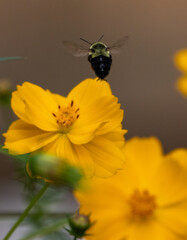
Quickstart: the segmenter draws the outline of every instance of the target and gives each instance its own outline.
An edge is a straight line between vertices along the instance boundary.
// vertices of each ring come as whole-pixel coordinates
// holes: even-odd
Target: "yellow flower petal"
[[[20,95],[20,97],[25,104],[25,113],[30,122],[30,123],[35,125],[39,128],[43,130],[50,131],[54,131],[58,130],[58,127],[55,120],[53,116],[53,111],[57,109],[58,107],[55,100],[49,92],[44,90],[38,86],[30,83],[29,82],[25,82],[22,86],[18,86],[18,91]]]
[[[76,103],[79,105],[83,105],[84,106],[87,104],[89,104],[100,97],[110,95],[112,94],[110,86],[106,81],[103,81],[97,80],[97,78],[93,79],[87,79],[78,84],[77,86],[72,89],[67,98],[71,100],[72,100],[76,99]]]
[[[176,233],[176,235],[183,235],[187,228],[187,219],[186,215],[187,209],[187,205],[186,203],[184,204],[178,204],[177,208],[169,207],[163,208],[158,210],[157,212],[157,216],[159,220],[160,223],[167,228]]]
[[[84,144],[89,142],[95,137],[95,133],[98,128],[103,124],[99,122],[100,123],[85,124],[78,122],[78,124],[75,123],[73,127],[69,133],[67,135],[71,142],[75,144]]]
[[[179,92],[180,92],[185,96],[187,96],[187,76],[186,75],[182,77],[177,80],[176,86]]]
[[[16,120],[18,121],[13,122],[9,128],[7,133],[3,134],[6,138],[5,144],[4,147],[9,149],[10,152],[14,154],[23,154],[27,153],[32,152],[39,149],[44,146],[50,142],[54,141],[57,137],[57,135],[53,133],[48,132],[50,133],[45,132],[38,128],[21,120]]]
[[[93,177],[95,174],[94,162],[89,153],[84,147],[85,146],[78,145],[74,145],[76,154],[77,154],[78,161],[77,162],[78,164],[76,165],[83,169],[83,171],[85,176],[88,177]]]
[[[137,173],[131,163],[131,160],[125,158],[125,161],[123,165],[123,169],[119,170],[116,175],[113,176],[108,179],[111,179],[111,186],[114,187],[118,186],[118,187],[125,197],[130,196],[135,189],[141,189],[142,185],[142,183],[139,175],[137,175]],[[112,183],[113,181],[113,185]]]
[[[90,153],[94,161],[95,165],[95,172],[96,176],[103,177],[107,176],[106,175],[106,170],[108,174],[109,175],[113,175],[117,170],[118,169],[122,168],[122,165],[124,161],[124,156],[122,152],[119,148],[115,146],[112,142],[105,138],[100,136],[96,136],[90,143],[84,145],[85,147]],[[97,167],[98,165],[100,171],[98,171]]]
[[[93,161],[88,152],[83,146],[74,145],[71,143],[66,135],[59,134],[57,139],[53,142],[44,147],[44,151],[46,151],[51,154],[55,154],[59,157],[63,159],[66,159],[66,161],[75,166],[81,168],[86,176],[86,177],[90,177],[94,175],[94,168]]]
[[[123,111],[124,110],[120,109],[120,104],[116,103],[118,102],[118,99],[116,97],[112,96],[103,96],[105,97],[101,97],[91,103],[91,104],[81,108],[80,111],[80,121],[82,121],[86,124],[97,122],[106,122],[106,120],[109,124],[111,121],[112,128],[116,128],[121,122],[123,118]],[[106,133],[108,130],[108,129],[104,131],[102,128],[102,134]],[[81,113],[83,116],[82,120],[81,118]]]
[[[104,137],[115,143],[119,148],[123,148],[125,143],[124,135],[128,132],[127,130],[123,130],[121,125],[117,127],[111,131],[106,132],[108,133],[103,134],[103,138]],[[100,132],[100,128],[98,132],[97,130],[96,133],[97,135],[101,135],[100,134],[102,130],[102,128]]]
[[[182,72],[187,72],[187,49],[183,49],[179,50],[176,54],[174,58],[174,61],[179,70],[184,71]]]
[[[105,178],[101,179],[96,177],[88,181],[89,188],[85,191],[87,192],[75,192],[75,195],[80,202],[81,206],[80,210],[84,213],[89,214],[91,210],[93,213],[91,217],[95,219],[97,214],[101,215],[103,214],[102,210],[104,210],[104,214],[109,210],[113,210],[116,212],[120,213],[121,211],[119,207],[119,206],[123,207],[126,205],[124,201],[126,197],[126,195],[122,192],[120,187],[116,184],[114,186],[113,181],[113,177],[107,179],[107,182]],[[95,197],[97,194],[97,201],[95,201]],[[112,194],[115,192],[115,195]],[[104,196],[103,192],[105,192]],[[106,200],[110,199],[110,201]],[[105,208],[102,207],[105,206]],[[113,196],[112,198],[110,197]]]
[[[107,171],[109,170],[105,168],[99,164],[95,163],[95,175],[98,177],[107,178],[112,176],[114,174],[110,172],[112,171]]]
[[[140,138],[136,137],[126,142],[124,149],[125,157],[125,158],[132,167],[134,172],[135,172],[138,177],[140,182],[140,187],[142,184],[142,188],[144,188],[148,187],[148,184],[155,174],[162,160],[162,148],[160,143],[159,140],[154,137],[150,138]]]
[[[143,240],[177,240],[179,236],[176,236],[166,228],[165,228],[155,221],[149,221],[151,222],[142,223],[134,225],[133,227],[129,229],[129,237],[128,235],[126,239],[131,240],[138,240],[136,239]]]
[[[117,102],[117,98],[116,98],[112,96],[106,96],[100,98],[96,100],[86,107],[84,107],[80,108],[80,115],[79,117],[68,134],[69,139],[74,143],[77,144],[84,144],[90,141],[94,138],[95,135],[102,135],[108,132],[110,132],[117,127],[118,127],[121,122],[123,118],[123,112],[120,108],[120,106]],[[106,127],[104,126],[107,125]]]
[[[86,239],[95,240],[101,240],[105,239],[110,240],[108,239],[115,240],[121,240],[125,239],[126,235],[125,233],[127,229],[128,225],[125,223],[123,214],[117,215],[116,212],[110,212],[110,214],[109,215],[107,211],[103,216],[103,217],[105,221],[100,224],[97,224],[97,220],[95,220],[95,223],[92,229],[92,227],[87,231],[88,237],[87,235]],[[99,234],[96,233],[100,232],[99,233]],[[110,226],[109,228],[107,227]],[[94,235],[97,234],[96,236]]]
[[[14,112],[18,117],[24,121],[29,123],[30,122],[25,113],[25,104],[23,100],[20,95],[19,91],[14,91],[12,94],[11,102],[11,106]]]
[[[165,158],[157,172],[157,174],[155,174],[154,179],[157,179],[157,181],[151,182],[152,190],[152,192],[153,190],[155,195],[159,196],[158,201],[158,203],[161,208],[168,207],[171,205],[178,204],[186,199],[187,201],[187,187],[186,189],[187,183],[187,176],[186,172],[176,161],[171,159]]]
[[[66,105],[67,103],[67,98],[62,96],[61,95],[52,93],[48,90],[46,90],[53,98],[57,105],[57,106],[60,105]]]
[[[54,154],[58,157],[64,159],[65,159],[70,162],[70,164],[74,165],[76,164],[76,160],[75,151],[72,144],[71,143],[65,134],[61,134],[60,133],[56,134],[58,135],[57,139],[49,144],[43,148],[44,152],[51,153],[49,154]]]
[[[117,98],[113,96],[106,96],[100,98],[95,101],[90,105],[89,106],[89,110],[91,111],[86,110],[87,114],[88,112],[90,113],[86,115],[86,119],[84,116],[84,121],[86,122],[90,122],[94,121],[94,122],[98,121],[102,122],[106,122],[107,124],[102,125],[100,129],[97,130],[97,134],[100,135],[102,135],[113,130],[114,129],[119,126],[119,123],[121,123],[123,119],[124,110],[120,109],[120,105]]]
[[[181,148],[177,149],[176,149],[171,152],[168,155],[167,153],[167,157],[173,160],[178,162],[183,168],[187,170],[187,149]]]

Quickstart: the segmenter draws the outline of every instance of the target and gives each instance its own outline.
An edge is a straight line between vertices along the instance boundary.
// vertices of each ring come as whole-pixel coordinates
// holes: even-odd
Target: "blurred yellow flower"
[[[81,206],[80,211],[81,214],[90,214],[91,222],[96,222],[87,232],[88,236],[84,238],[91,240],[101,240],[105,239],[110,240],[168,240],[187,239],[187,173],[177,162],[175,158],[179,157],[176,151],[172,158],[163,155],[161,144],[156,138],[140,138],[136,137],[126,142],[124,153],[126,160],[123,170],[118,171],[116,175],[106,179],[101,179],[95,178],[90,181],[90,189],[85,192],[76,192],[75,195]]]
[[[179,78],[176,85],[178,90],[185,96],[187,96],[187,49],[182,49],[178,51],[175,55],[174,60],[175,64],[180,71],[183,72],[183,76]]]
[[[187,171],[187,149],[181,148],[177,148],[179,149],[176,149],[172,151],[168,154],[167,155],[168,158],[171,158],[176,161]]]
[[[41,149],[45,152],[59,156],[57,157],[68,159],[73,166],[81,167],[87,176],[91,176],[96,175],[102,177],[110,176],[115,173],[117,169],[121,168],[124,158],[124,156],[121,150],[124,144],[124,135],[127,131],[122,129],[121,124],[123,117],[123,110],[120,109],[120,105],[117,98],[113,96],[109,84],[105,81],[97,81],[94,79],[86,79],[79,84],[65,97],[60,96],[31,83],[26,82],[21,86],[17,86],[17,91],[13,92],[12,96],[11,105],[14,112],[20,119],[12,123],[8,130],[4,135],[6,139],[4,147],[8,149],[11,153],[18,154],[23,154],[35,151]]]

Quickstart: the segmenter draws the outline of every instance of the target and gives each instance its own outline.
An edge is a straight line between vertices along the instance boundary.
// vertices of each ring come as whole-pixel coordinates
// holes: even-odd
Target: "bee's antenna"
[[[98,42],[103,38],[104,34],[99,38]]]
[[[82,38],[79,39],[81,40],[91,45],[93,44],[91,43],[86,40]]]

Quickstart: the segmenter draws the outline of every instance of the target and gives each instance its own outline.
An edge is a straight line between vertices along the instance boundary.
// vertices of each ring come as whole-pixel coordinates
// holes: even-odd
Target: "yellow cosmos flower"
[[[187,170],[187,149],[181,148],[177,148],[179,149],[176,149],[171,152],[166,156],[169,158],[171,158],[179,163],[183,168]]]
[[[14,154],[23,154],[40,150],[69,160],[71,165],[81,167],[87,176],[98,175],[96,176],[105,177],[114,174],[119,167],[120,169],[124,158],[121,148],[125,142],[123,136],[127,131],[122,129],[121,124],[123,117],[123,113],[116,97],[112,95],[109,84],[105,81],[96,81],[96,79],[86,79],[75,87],[68,95],[67,97],[63,97],[57,94],[52,94],[49,90],[45,90],[38,86],[28,82],[23,83],[23,85],[17,87],[17,91],[13,92],[11,103],[12,109],[19,118],[9,127],[8,132],[4,135],[6,139],[4,147]]]
[[[102,240],[104,239],[111,240],[168,240],[187,239],[187,172],[177,163],[176,158],[180,158],[177,153],[171,157],[163,155],[160,142],[155,138],[145,138],[141,139],[136,137],[126,142],[124,153],[126,160],[124,165],[124,169],[119,171],[116,175],[106,179],[98,179],[94,178],[90,185],[90,189],[85,192],[76,192],[75,195],[81,205],[80,214],[90,214],[91,221],[95,222],[87,233],[86,239],[92,240]]]
[[[179,50],[176,54],[174,58],[175,63],[178,69],[184,73],[184,75],[178,79],[178,80],[176,85],[178,90],[185,96],[187,96],[187,49],[181,49],[183,50]]]

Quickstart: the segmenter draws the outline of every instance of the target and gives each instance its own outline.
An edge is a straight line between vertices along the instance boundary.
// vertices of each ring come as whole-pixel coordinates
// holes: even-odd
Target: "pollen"
[[[155,196],[151,195],[150,194],[147,190],[142,191],[142,192],[137,189],[136,189],[130,197],[128,201],[131,211],[131,216],[140,219],[144,219],[152,215],[153,215],[154,211],[157,207]]]
[[[74,101],[72,101],[66,106],[60,105],[59,104],[57,108],[58,110],[52,113],[53,116],[56,120],[56,122],[59,126],[62,132],[68,132],[71,127],[78,118],[79,118],[80,114],[79,115],[80,110],[74,103]]]

